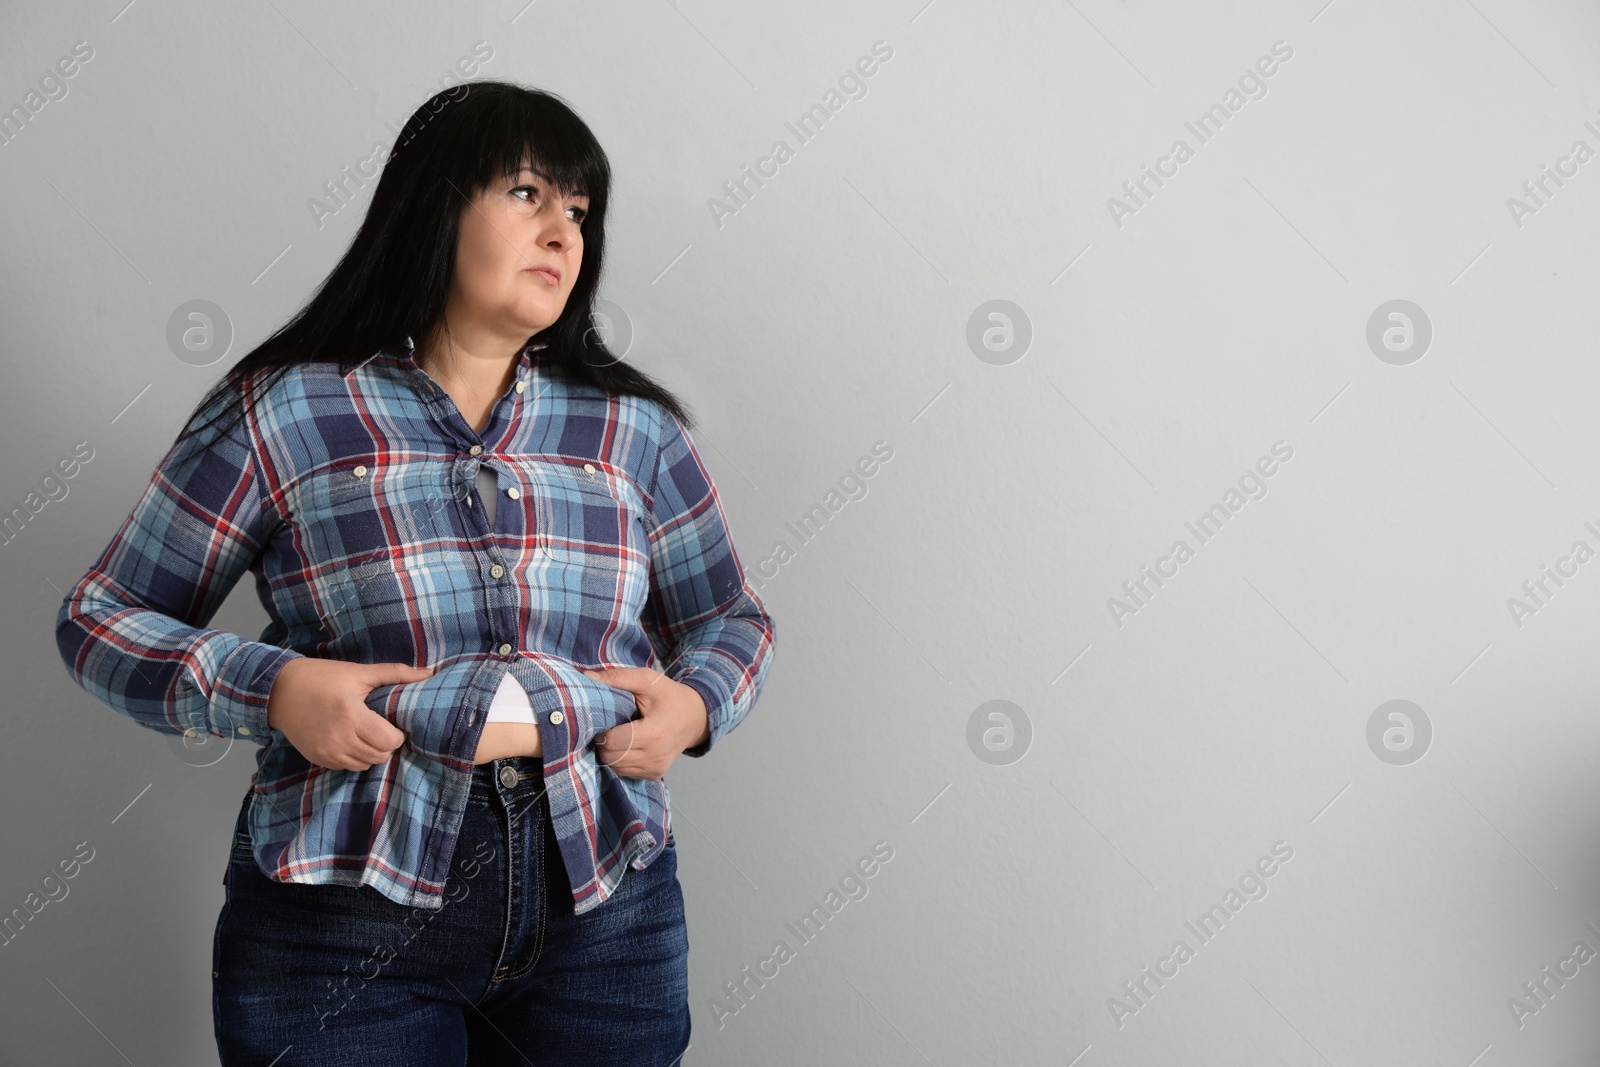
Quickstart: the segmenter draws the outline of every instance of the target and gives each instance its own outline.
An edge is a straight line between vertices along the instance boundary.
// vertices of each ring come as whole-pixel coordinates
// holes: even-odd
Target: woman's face
[[[518,341],[549,326],[560,316],[581,269],[583,239],[580,224],[587,213],[589,197],[580,195],[562,197],[545,177],[526,166],[511,179],[497,179],[481,191],[462,215],[452,299],[461,312]]]

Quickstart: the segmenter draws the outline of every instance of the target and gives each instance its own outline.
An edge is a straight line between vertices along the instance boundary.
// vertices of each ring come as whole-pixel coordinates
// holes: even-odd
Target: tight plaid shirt
[[[417,362],[410,339],[342,375],[335,364],[296,365],[226,437],[213,430],[172,446],[107,549],[64,599],[56,621],[57,646],[71,676],[90,694],[144,726],[167,733],[242,738],[258,744],[248,818],[257,865],[275,881],[372,886],[396,902],[437,910],[457,840],[478,743],[492,695],[508,670],[529,696],[540,731],[548,800],[578,913],[600,905],[616,890],[628,866],[643,870],[665,847],[671,808],[665,781],[622,777],[596,758],[591,739],[637,714],[634,695],[582,674],[583,669],[649,666],[697,690],[709,711],[710,741],[686,751],[702,757],[746,716],[762,690],[774,647],[775,625],[739,563],[716,490],[688,432],[661,404],[568,381],[531,344],[520,353],[515,378],[480,434]],[[435,667],[426,681],[377,686],[365,702],[408,735],[388,760],[361,772],[312,766],[267,719],[268,694],[280,667],[298,656]],[[246,569],[272,621],[257,641],[206,626]],[[500,493],[492,526],[476,493],[479,466],[494,470]]]

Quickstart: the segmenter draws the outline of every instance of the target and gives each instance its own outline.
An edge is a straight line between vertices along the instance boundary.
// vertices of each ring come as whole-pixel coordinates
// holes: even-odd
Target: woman
[[[664,773],[677,755],[703,756],[751,710],[770,667],[775,625],[738,563],[718,497],[688,431],[689,417],[671,393],[608,353],[591,320],[602,259],[610,166],[588,127],[556,96],[487,80],[437,94],[408,120],[350,249],[296,318],[242,359],[201,402],[113,541],[60,607],[56,641],[71,674],[90,693],[147,728],[254,741],[258,766],[239,814],[214,943],[214,1018],[223,1064],[670,1064],[688,1047],[687,943]],[[272,620],[259,642],[205,626],[247,569]]]

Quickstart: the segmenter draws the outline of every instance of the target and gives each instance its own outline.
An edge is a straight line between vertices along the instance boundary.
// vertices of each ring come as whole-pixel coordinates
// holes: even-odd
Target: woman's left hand
[[[594,746],[601,761],[624,777],[660,779],[683,750],[709,739],[708,713],[703,699],[695,688],[674,680],[660,672],[642,667],[624,667],[601,670],[583,670],[583,674],[634,694],[641,718],[612,727],[595,738]]]

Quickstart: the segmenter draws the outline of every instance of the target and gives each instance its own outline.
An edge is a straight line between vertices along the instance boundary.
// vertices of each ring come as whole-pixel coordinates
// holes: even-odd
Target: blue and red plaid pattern
[[[160,731],[246,738],[259,745],[248,816],[257,864],[276,881],[372,886],[397,903],[439,909],[489,702],[507,670],[530,696],[541,734],[549,803],[579,913],[599,905],[617,889],[628,863],[640,871],[662,852],[671,820],[665,781],[622,777],[596,759],[591,739],[637,714],[634,695],[582,674],[582,669],[647,665],[697,690],[709,710],[710,740],[686,753],[703,756],[745,717],[762,691],[774,647],[775,625],[739,563],[716,490],[688,432],[660,403],[569,381],[544,361],[538,344],[520,352],[515,380],[477,433],[442,388],[416,364],[409,339],[342,375],[334,364],[296,365],[226,437],[213,430],[172,446],[107,549],[64,599],[55,625],[58,648],[73,679],[89,693],[139,724]],[[360,772],[312,766],[267,720],[267,700],[278,669],[297,656],[435,667],[428,680],[375,687],[365,702],[408,735],[387,761]],[[272,620],[257,642],[206,625],[247,569]],[[495,471],[500,493],[492,527],[476,490],[480,464]]]

